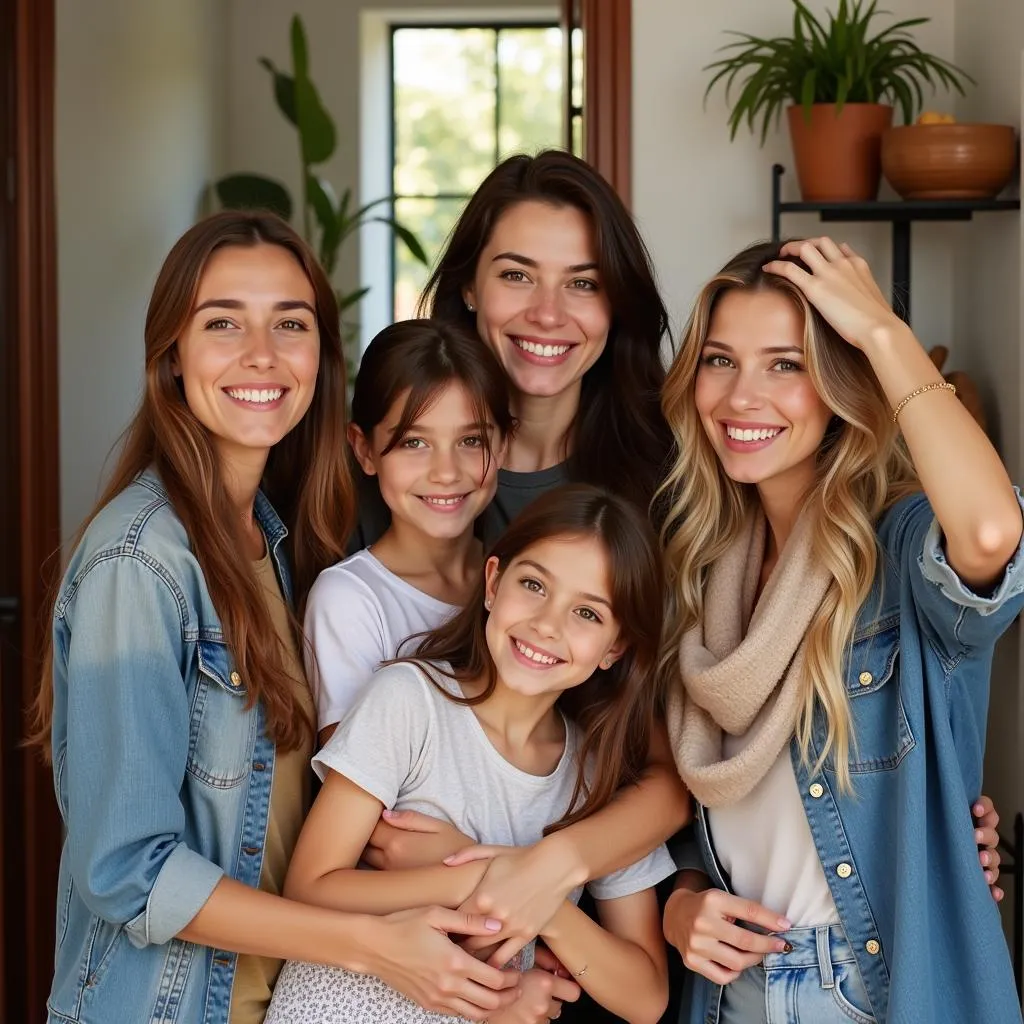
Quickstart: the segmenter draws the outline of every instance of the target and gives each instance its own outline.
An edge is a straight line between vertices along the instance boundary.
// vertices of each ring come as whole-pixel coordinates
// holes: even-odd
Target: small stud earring
[[[465,303],[467,311],[471,312],[475,312],[475,306],[471,302],[467,301]]]
[[[492,603],[490,599],[486,599],[485,602],[485,608],[490,611]]]

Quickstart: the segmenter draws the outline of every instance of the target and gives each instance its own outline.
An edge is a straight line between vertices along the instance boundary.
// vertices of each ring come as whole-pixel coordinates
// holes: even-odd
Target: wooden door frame
[[[631,203],[632,165],[632,0],[563,0],[563,24],[570,32],[572,28],[582,28],[584,61],[583,116],[584,156],[614,187],[628,207]]]
[[[15,434],[19,576],[19,610],[20,676],[4,682],[18,687],[21,712],[31,704],[37,688],[44,631],[43,612],[59,559],[60,529],[56,215],[54,165],[55,20],[54,0],[8,0],[8,25],[13,21],[12,120],[13,159],[6,215],[14,220],[7,292],[14,300],[9,321],[18,395]],[[0,1015],[12,1020],[42,1020],[51,981],[54,947],[56,881],[62,833],[53,792],[52,774],[35,752],[14,743],[24,732],[24,720],[6,723],[3,768],[16,776],[15,785],[5,788],[7,799],[1,809],[5,837],[3,994]]]

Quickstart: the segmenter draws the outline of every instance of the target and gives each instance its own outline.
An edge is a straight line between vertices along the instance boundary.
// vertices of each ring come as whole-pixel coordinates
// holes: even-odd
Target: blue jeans
[[[723,990],[719,1024],[795,1024],[800,1021],[818,1024],[875,1024],[851,948],[841,927],[834,925],[793,929],[778,936],[792,945],[791,952],[766,954],[761,964],[749,968]]]

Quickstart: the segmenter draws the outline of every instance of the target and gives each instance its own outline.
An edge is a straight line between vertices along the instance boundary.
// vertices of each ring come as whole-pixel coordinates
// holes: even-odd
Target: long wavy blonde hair
[[[916,476],[886,399],[865,355],[840,337],[793,284],[762,269],[766,262],[780,258],[781,243],[757,243],[735,256],[700,292],[664,387],[662,405],[676,444],[676,459],[658,494],[668,511],[662,535],[666,558],[669,608],[662,668],[670,672],[677,662],[680,639],[703,616],[703,591],[710,567],[726,551],[760,501],[755,486],[734,481],[726,475],[700,420],[695,401],[695,384],[702,351],[716,307],[724,295],[734,291],[773,291],[792,301],[803,316],[806,367],[814,388],[833,415],[819,449],[814,482],[802,502],[813,518],[813,550],[834,578],[808,630],[801,708],[796,733],[805,763],[809,763],[814,709],[820,705],[827,724],[826,741],[812,769],[817,773],[831,752],[842,790],[851,789],[848,761],[854,737],[843,672],[844,658],[850,646],[858,612],[868,597],[875,576],[878,558],[875,525],[881,513],[896,500],[918,488]]]

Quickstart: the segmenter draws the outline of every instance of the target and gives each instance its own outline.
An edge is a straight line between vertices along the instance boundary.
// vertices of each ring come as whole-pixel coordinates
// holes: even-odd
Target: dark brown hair
[[[672,441],[660,409],[660,391],[665,378],[662,347],[668,333],[668,316],[657,289],[648,251],[628,211],[612,187],[588,164],[566,152],[550,149],[535,156],[517,155],[504,160],[484,179],[459,218],[421,298],[420,307],[431,315],[475,332],[475,315],[467,310],[462,292],[472,283],[482,251],[487,246],[496,223],[508,209],[524,201],[538,201],[557,207],[572,206],[584,213],[593,225],[601,285],[608,297],[613,319],[605,351],[583,377],[580,402],[574,425],[569,466],[571,479],[603,486],[627,496],[646,510],[667,467]]]
[[[385,420],[394,404],[403,394],[407,394],[399,422],[381,454],[387,454],[400,442],[422,412],[436,400],[444,388],[453,383],[460,383],[470,395],[478,424],[494,423],[503,439],[511,434],[514,423],[510,410],[510,389],[508,379],[493,353],[460,328],[430,319],[412,319],[393,324],[376,335],[363,354],[354,389],[351,418],[369,441],[374,428]],[[485,448],[483,455],[486,464],[492,452]]]
[[[171,366],[177,339],[191,317],[202,275],[211,256],[222,248],[273,245],[288,251],[303,269],[314,291],[321,354],[312,404],[298,425],[270,451],[262,487],[289,530],[288,543],[297,605],[300,609],[318,572],[342,558],[355,515],[353,490],[345,443],[345,374],[338,311],[333,289],[310,248],[287,223],[270,213],[225,211],[206,218],[189,229],[173,247],[160,270],[149,305],[145,326],[145,390],[141,405],[123,436],[119,458],[104,492],[75,539],[76,545],[97,513],[149,466],[156,469],[199,562],[231,652],[247,684],[249,705],[259,701],[265,709],[268,733],[283,749],[295,749],[313,727],[295,696],[282,649],[250,564],[241,556],[240,520],[228,499],[221,466],[209,433],[192,412]],[[52,641],[48,640],[40,689],[33,710],[33,737],[48,754],[53,701]]]
[[[582,731],[577,779],[568,812],[546,831],[568,826],[606,807],[620,786],[638,783],[647,761],[652,728],[663,704],[656,671],[663,616],[662,570],[657,541],[648,520],[634,504],[603,489],[587,484],[568,484],[545,493],[518,515],[490,550],[502,572],[531,546],[552,538],[595,538],[607,552],[612,593],[612,609],[620,628],[620,637],[628,646],[620,658],[607,670],[598,669],[588,680],[560,695],[558,705]],[[425,636],[410,661],[448,662],[453,680],[486,680],[483,692],[471,698],[448,697],[469,706],[486,700],[496,685],[495,668],[486,641],[485,581],[482,577],[466,607],[445,624]],[[589,759],[595,768],[588,786],[583,770]]]

